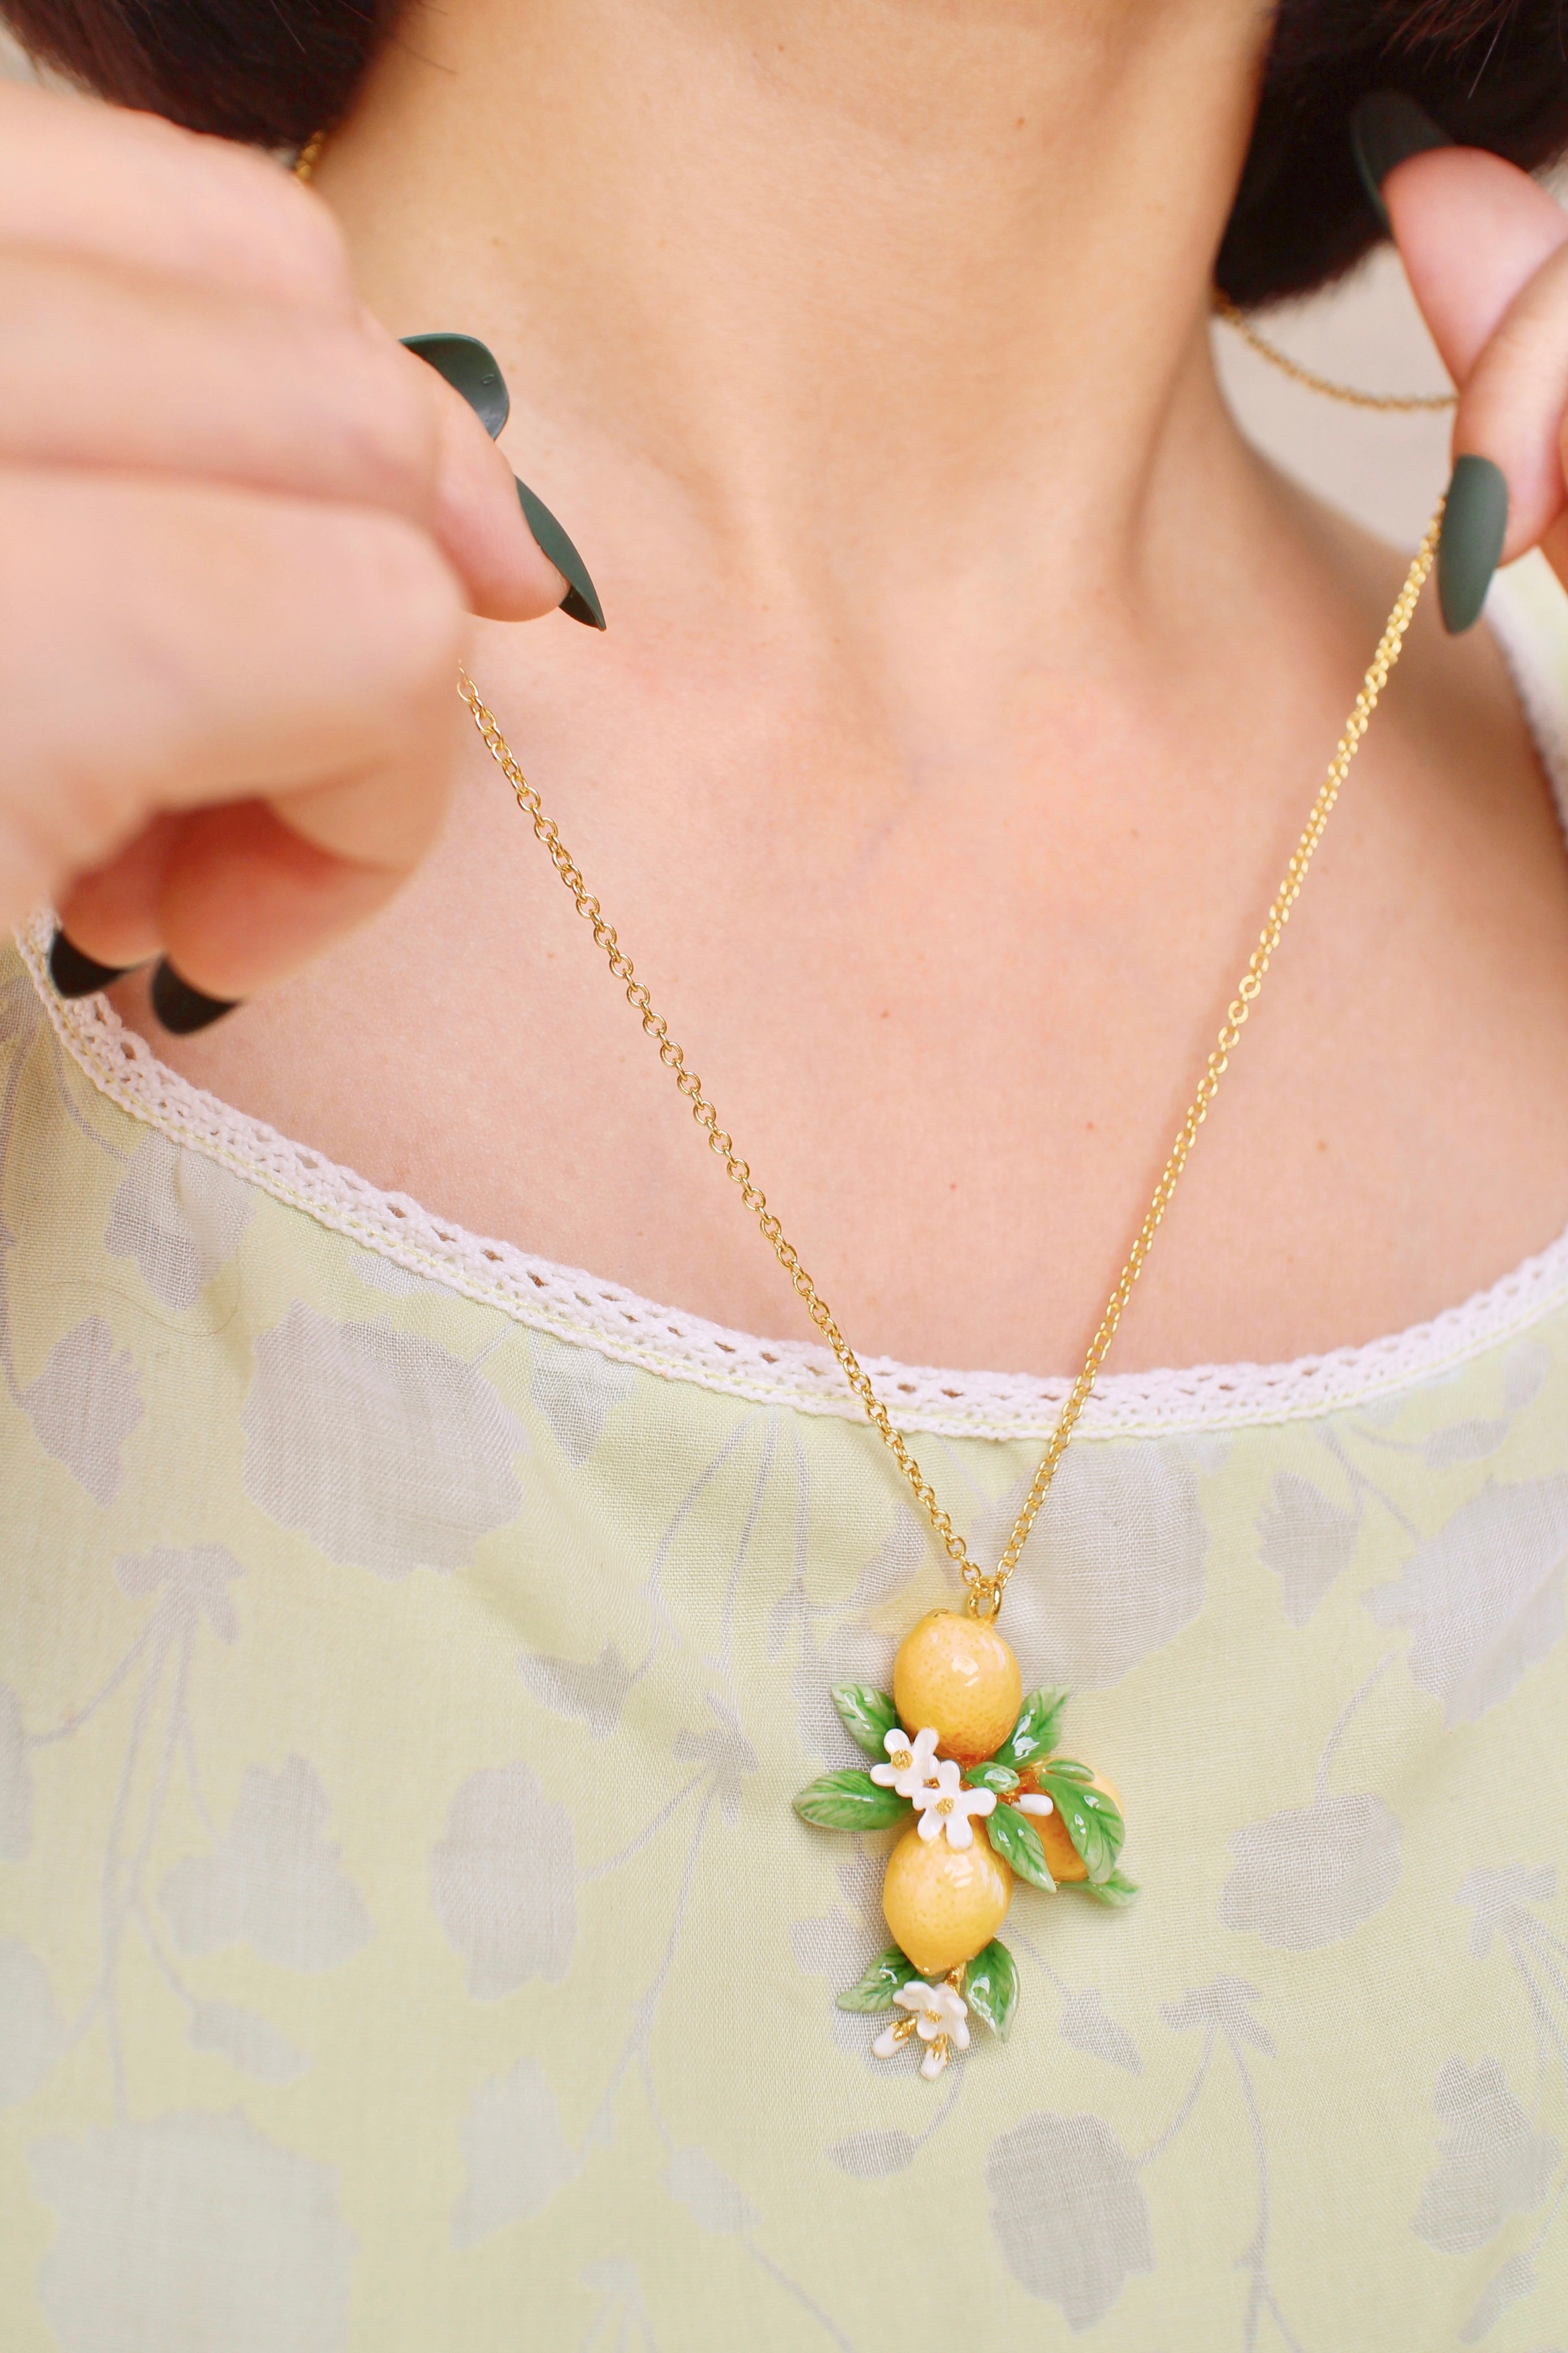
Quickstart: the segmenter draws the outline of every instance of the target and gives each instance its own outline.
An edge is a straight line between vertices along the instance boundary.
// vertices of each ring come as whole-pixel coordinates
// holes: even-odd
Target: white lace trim
[[[854,1419],[861,1413],[829,1351],[805,1343],[758,1339],[647,1301],[617,1285],[471,1234],[279,1135],[169,1071],[100,997],[62,1003],[47,980],[49,920],[43,917],[19,936],[24,956],[61,1043],[97,1090],[131,1116],[221,1164],[283,1203],[405,1269],[543,1332],[658,1375],[763,1404]],[[1426,1324],[1371,1344],[1274,1366],[1235,1365],[1102,1377],[1079,1426],[1083,1438],[1167,1434],[1293,1420],[1368,1402],[1438,1377],[1568,1304],[1568,1234],[1486,1292]],[[1053,1423],[1069,1384],[1022,1375],[944,1371],[869,1357],[866,1366],[904,1430],[963,1437],[1041,1438]]]
[[[100,997],[67,1004],[55,994],[46,973],[51,919],[43,913],[18,936],[23,955],[61,1043],[97,1090],[131,1116],[219,1163],[289,1207],[405,1268],[532,1327],[655,1374],[752,1401],[855,1420],[861,1414],[830,1351],[806,1343],[758,1339],[647,1301],[615,1284],[469,1233],[405,1196],[389,1194],[197,1089],[165,1066]],[[1079,1426],[1085,1438],[1215,1430],[1298,1419],[1370,1402],[1433,1380],[1568,1305],[1568,1233],[1488,1290],[1426,1324],[1371,1343],[1278,1366],[1237,1365],[1102,1376]],[[1053,1425],[1069,1383],[1021,1375],[943,1371],[868,1357],[864,1363],[903,1430],[959,1437],[1040,1438]],[[1560,802],[1568,810],[1568,697],[1550,642],[1566,632],[1541,606],[1544,590],[1526,561],[1496,585],[1488,609]],[[1545,573],[1550,596],[1563,594]]]

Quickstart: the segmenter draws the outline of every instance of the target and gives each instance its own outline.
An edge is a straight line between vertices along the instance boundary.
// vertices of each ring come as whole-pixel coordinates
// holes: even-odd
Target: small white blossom
[[[932,1770],[939,1735],[935,1729],[922,1729],[912,1736],[895,1725],[886,1734],[884,1744],[889,1761],[870,1767],[870,1778],[879,1785],[894,1788],[900,1796],[917,1800],[916,1794]]]
[[[971,1846],[974,1838],[969,1817],[988,1815],[996,1804],[995,1795],[988,1789],[972,1789],[962,1787],[962,1768],[954,1760],[936,1760],[912,1797],[921,1814],[918,1826],[921,1838],[928,1841],[939,1839],[945,1831],[949,1845],[960,1849]]]
[[[1048,1816],[1055,1810],[1052,1799],[1043,1793],[1025,1793],[1016,1799],[1016,1803],[1018,1809],[1026,1813],[1039,1816]]]
[[[933,2079],[946,2063],[949,2047],[961,2052],[969,2047],[970,2037],[966,2023],[967,2005],[951,1985],[945,1983],[929,1984],[917,1978],[903,1986],[895,1996],[896,2003],[912,2014],[913,2031],[927,2047],[921,2073]],[[875,2056],[890,2057],[910,2037],[910,2021],[907,2019],[887,2029],[871,2046]]]

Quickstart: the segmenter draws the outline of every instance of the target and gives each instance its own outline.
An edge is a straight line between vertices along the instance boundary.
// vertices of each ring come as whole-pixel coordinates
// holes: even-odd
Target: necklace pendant
[[[837,1685],[831,1694],[847,1730],[875,1764],[826,1773],[796,1796],[794,1810],[807,1822],[836,1831],[901,1830],[886,1862],[882,1911],[894,1941],[837,2000],[847,2011],[897,2013],[870,2046],[878,2057],[919,2052],[921,2074],[933,2081],[969,2046],[972,2017],[1005,2040],[1016,2010],[1019,1985],[1016,1963],[996,1933],[1008,1915],[1017,1878],[1047,1894],[1071,1888],[1106,1905],[1126,1905],[1138,1891],[1118,1866],[1125,1823],[1112,1784],[1057,1746],[1068,1693],[1043,1689],[1025,1695],[1016,1658],[991,1622],[935,1609],[918,1621],[897,1652],[892,1695],[864,1685]]]

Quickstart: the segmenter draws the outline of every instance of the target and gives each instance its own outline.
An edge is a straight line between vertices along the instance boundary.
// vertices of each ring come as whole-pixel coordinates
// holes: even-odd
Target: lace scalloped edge
[[[145,1040],[125,1027],[104,997],[63,1002],[47,978],[52,917],[44,913],[16,934],[23,956],[61,1045],[95,1089],[129,1116],[219,1164],[283,1204],[412,1272],[535,1329],[658,1376],[763,1404],[855,1420],[862,1413],[830,1351],[806,1343],[758,1339],[647,1301],[614,1283],[469,1233],[236,1111],[162,1064]],[[1102,1377],[1079,1427],[1085,1440],[1216,1430],[1298,1419],[1372,1402],[1433,1381],[1568,1304],[1568,1234],[1485,1292],[1427,1324],[1374,1342],[1278,1366],[1228,1365]],[[958,1437],[1037,1439],[1048,1430],[1068,1389],[1068,1380],[913,1367],[873,1357],[865,1364],[904,1430]]]

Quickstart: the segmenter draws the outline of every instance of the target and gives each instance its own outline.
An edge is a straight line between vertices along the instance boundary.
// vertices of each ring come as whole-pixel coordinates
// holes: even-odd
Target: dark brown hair
[[[1382,233],[1354,172],[1348,132],[1351,113],[1361,98],[1378,88],[1397,88],[1417,100],[1461,143],[1489,149],[1531,170],[1554,158],[1568,145],[1568,57],[1565,0],[1279,0],[1250,148],[1216,266],[1216,280],[1234,301],[1249,307],[1309,290],[1351,266]]]
[[[1352,168],[1347,125],[1356,100],[1375,88],[1398,87],[1421,101],[1457,138],[1533,168],[1568,147],[1568,0],[1279,0],[1251,143],[1215,274],[1231,298],[1250,307],[1310,290],[1351,266],[1381,233]],[[278,148],[293,147],[344,114],[372,55],[392,31],[401,0],[0,0],[0,13],[34,57],[108,97],[232,139]]]

